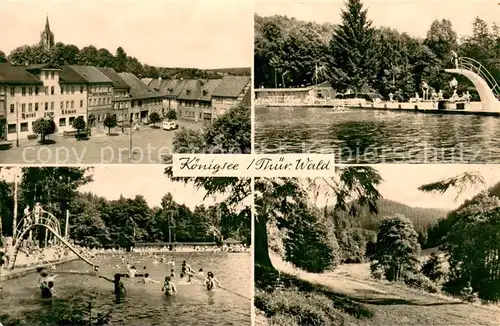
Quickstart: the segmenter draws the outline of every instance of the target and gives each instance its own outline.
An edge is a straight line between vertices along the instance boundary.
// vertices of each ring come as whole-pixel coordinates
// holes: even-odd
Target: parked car
[[[162,129],[165,130],[174,130],[178,128],[178,125],[176,121],[163,121],[162,125]]]

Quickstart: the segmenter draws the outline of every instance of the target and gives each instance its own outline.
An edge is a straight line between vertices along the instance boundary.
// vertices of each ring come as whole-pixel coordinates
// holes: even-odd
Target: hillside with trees
[[[58,41],[52,49],[48,51],[39,45],[24,45],[12,50],[7,57],[0,50],[0,62],[5,59],[15,65],[51,63],[62,65],[89,65],[99,67],[109,67],[113,68],[118,72],[129,72],[141,78],[147,77],[152,78],[157,78],[161,77],[165,79],[193,79],[200,78],[209,79],[220,78],[223,74],[238,75],[245,75],[250,76],[251,72],[251,68],[229,68],[205,70],[196,68],[159,67],[151,66],[145,63],[141,63],[138,58],[129,56],[122,47],[118,47],[114,53],[104,48],[98,49],[92,45],[81,48],[71,44],[64,44]]]
[[[374,27],[369,14],[369,10],[365,9],[361,0],[348,0],[346,9],[341,12],[341,22],[338,26],[301,21],[283,16],[260,17],[255,15],[255,87],[299,87],[316,83],[316,70],[318,75],[317,82],[329,81],[335,89],[343,92],[349,89],[355,92],[377,92],[386,98],[391,91],[397,98],[407,99],[415,94],[424,80],[434,89],[448,90],[449,75],[442,73],[442,69],[451,67],[451,50],[455,51],[462,57],[469,57],[478,61],[500,81],[500,28],[496,24],[490,26],[478,16],[474,21],[471,35],[459,39],[450,20],[445,19],[433,21],[425,38],[413,37],[404,32],[387,27]],[[467,79],[459,77],[459,93],[468,90],[472,95],[477,95],[472,84]]]

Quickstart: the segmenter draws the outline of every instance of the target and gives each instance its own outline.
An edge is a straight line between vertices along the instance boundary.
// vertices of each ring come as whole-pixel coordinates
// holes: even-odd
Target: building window
[[[51,110],[54,110],[54,102],[51,102]]]
[[[98,102],[99,107],[101,104],[101,99],[99,97]]]
[[[74,102],[72,99],[71,104],[71,109],[75,108],[74,107]]]
[[[10,87],[10,96],[14,97],[15,95],[15,87]]]
[[[35,95],[38,95],[39,93],[39,88],[37,85],[35,88]]]
[[[48,91],[49,89],[47,85],[46,87],[44,87],[45,94],[48,95]]]
[[[60,104],[60,109],[63,110],[64,108],[64,101],[61,101]]]
[[[15,111],[15,105],[14,104],[10,104],[10,113],[14,113]]]
[[[62,86],[60,87],[61,91],[61,94],[64,94],[64,88],[66,87]]]
[[[108,100],[108,104],[110,104],[111,99],[109,97]]]
[[[66,109],[69,109],[69,101],[66,101]]]
[[[53,79],[54,79],[55,74],[54,71],[51,71],[50,74],[50,78]]]
[[[49,106],[49,103],[47,102],[44,103],[45,109],[45,111],[47,111]]]
[[[45,71],[44,75],[45,73],[45,79],[48,79],[49,77],[49,75],[48,71]]]
[[[39,104],[37,103],[35,103],[35,111],[38,111],[39,107]]]
[[[25,113],[26,109],[26,104],[24,103],[22,103],[22,113]]]
[[[80,93],[83,93],[84,89],[84,87],[82,86],[80,86]]]
[[[26,96],[26,87],[22,87],[22,96]]]
[[[61,127],[66,126],[66,118],[60,118],[59,121],[59,126]]]
[[[29,103],[28,106],[28,112],[32,112],[32,103]]]
[[[75,118],[76,117],[70,117],[69,120],[69,125],[72,125]]]
[[[80,100],[80,108],[83,108],[83,100]]]
[[[24,122],[20,124],[20,131],[23,132],[27,132],[28,130],[28,122]]]
[[[17,127],[16,129],[16,124],[8,124],[8,133],[16,133]]]
[[[74,94],[75,88],[74,86],[71,86],[71,94]]]
[[[28,90],[29,97],[30,96],[34,95],[33,94],[33,87],[29,87]]]
[[[54,95],[55,91],[55,87],[53,86],[51,86],[51,95]]]

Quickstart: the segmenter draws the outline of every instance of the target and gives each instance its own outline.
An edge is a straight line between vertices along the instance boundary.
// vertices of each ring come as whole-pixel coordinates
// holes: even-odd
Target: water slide
[[[453,69],[445,69],[445,72],[453,74],[458,74],[467,77],[474,85],[479,94],[483,110],[500,112],[500,101],[497,96],[500,96],[500,87],[493,76],[478,62],[470,58],[463,57],[458,59],[458,67]]]
[[[43,224],[37,223],[39,224],[33,224],[27,228],[21,233],[19,235],[16,239],[23,239],[27,232],[29,232],[33,227],[37,226],[41,226],[45,228],[54,235],[57,239],[74,253],[81,259],[85,262],[90,265],[94,268],[99,266],[99,265],[91,261],[85,257],[70,243],[65,239],[55,230],[50,226]],[[16,241],[14,248],[13,256],[10,265],[10,269],[14,269],[16,259],[22,243],[22,241]],[[45,220],[44,218],[40,220]]]

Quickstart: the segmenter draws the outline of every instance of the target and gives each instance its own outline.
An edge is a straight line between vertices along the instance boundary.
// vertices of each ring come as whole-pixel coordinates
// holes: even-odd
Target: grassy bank
[[[255,270],[255,307],[263,312],[268,319],[270,325],[288,325],[292,326],[313,325],[352,325],[355,320],[361,320],[373,317],[373,311],[361,304],[355,302],[345,295],[333,291],[327,287],[306,281],[289,274],[279,272],[272,268],[256,265]]]

